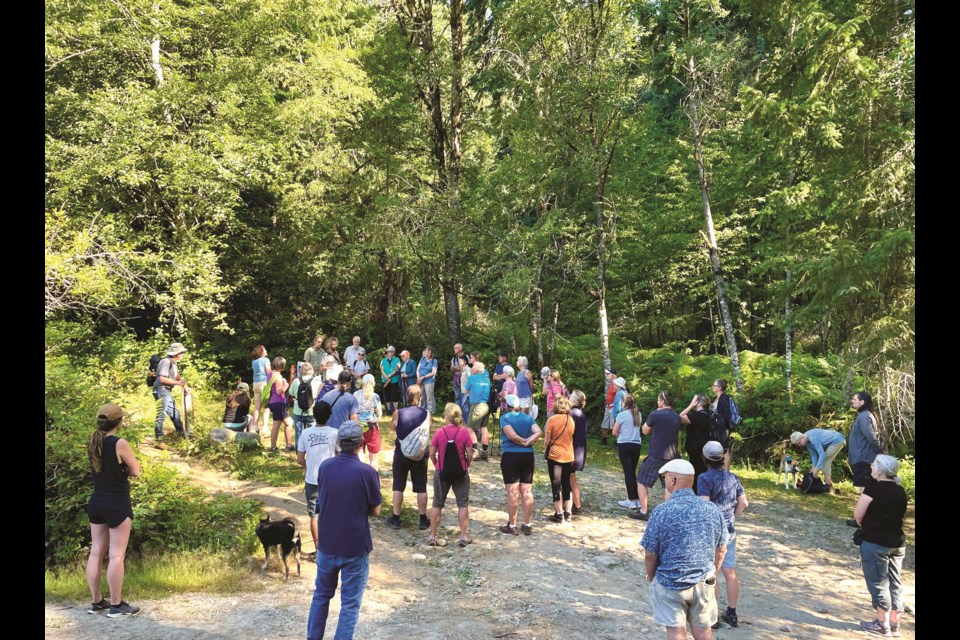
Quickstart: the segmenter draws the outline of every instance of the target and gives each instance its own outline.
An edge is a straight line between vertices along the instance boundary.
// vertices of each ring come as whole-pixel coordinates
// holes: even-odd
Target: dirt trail
[[[629,519],[615,501],[624,497],[621,474],[589,466],[580,474],[585,514],[564,525],[546,523],[552,508],[549,494],[537,489],[533,536],[512,537],[496,530],[505,520],[505,500],[497,458],[491,463],[475,462],[471,468],[471,546],[423,547],[424,534],[416,530],[413,494],[406,492],[402,531],[389,530],[381,519],[371,521],[374,550],[356,638],[418,640],[509,638],[616,640],[629,637],[663,637],[663,629],[654,624],[639,542],[646,524]],[[783,503],[751,501],[749,509],[738,517],[738,572],[741,580],[740,627],[715,630],[714,638],[830,640],[869,636],[858,628],[857,621],[871,619],[870,603],[848,527],[843,522],[819,516],[799,516]],[[114,640],[243,640],[303,637],[316,573],[314,564],[301,561],[302,575],[283,582],[282,567],[274,554],[268,574],[260,574],[258,556],[250,559],[250,579],[263,585],[262,591],[228,596],[184,594],[158,600],[131,599],[144,609],[137,617],[119,621],[85,614],[86,603],[45,603],[45,636],[52,640],[110,638]],[[210,491],[258,498],[270,514],[297,516],[301,521],[305,553],[312,550],[302,485],[279,487],[241,480],[171,455],[167,462]],[[908,606],[914,607],[914,548],[908,547],[903,576]],[[383,518],[390,514],[390,449],[381,452],[381,479],[385,499]],[[443,514],[442,531],[451,542],[457,541],[456,511],[450,498]],[[915,638],[914,615],[902,617],[902,638]],[[340,605],[335,597],[326,631],[332,638]],[[147,458],[162,454],[146,446],[140,452]],[[659,504],[663,494],[654,489],[650,505]],[[720,606],[727,601],[721,586]]]

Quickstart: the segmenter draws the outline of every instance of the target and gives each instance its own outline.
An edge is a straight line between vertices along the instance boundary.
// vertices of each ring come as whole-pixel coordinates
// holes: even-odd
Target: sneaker
[[[274,453],[278,451],[278,448],[274,446],[269,447],[269,449],[270,452]]]
[[[638,506],[638,508],[632,510],[628,514],[629,518],[643,521],[647,521],[649,518],[649,513],[641,511]]]
[[[555,513],[547,518],[549,522],[550,521],[556,523],[562,523],[563,521],[563,515],[560,513]]]
[[[526,536],[530,536],[532,533],[532,527],[526,524],[522,524],[520,527],[520,531]]]
[[[386,523],[390,528],[395,529],[400,529],[401,525],[400,516],[393,514],[387,519]]]
[[[636,501],[630,500],[621,500],[617,502],[618,506],[625,508],[632,509],[638,508]]]
[[[850,527],[859,528],[860,526],[856,521],[855,519],[847,519],[846,521],[845,519],[845,524]]]
[[[720,617],[721,619],[732,627],[738,627],[738,617],[736,613],[731,611],[727,610]]]
[[[89,614],[96,614],[102,611],[110,609],[110,604],[105,598],[101,598],[100,602],[92,603],[86,612]]]
[[[721,625],[719,619],[717,619],[719,620],[710,627],[715,630],[721,628]]]
[[[487,462],[488,460],[488,452],[486,451],[481,451],[480,458],[481,461]]]
[[[458,541],[458,546],[462,548],[472,543],[472,539],[468,537],[461,537]]]
[[[582,507],[572,506],[571,509],[571,514],[574,515],[579,515],[583,512],[583,508]]]
[[[519,535],[518,529],[514,526],[507,524],[499,527],[499,531],[502,533],[511,535],[515,536]]]
[[[900,637],[900,622],[892,623],[891,622],[890,627],[891,637]]]
[[[571,513],[564,510],[563,515],[563,519],[566,523],[571,521]]]
[[[429,518],[421,514],[418,527],[420,531],[426,530],[430,528],[430,523]]]
[[[140,607],[133,606],[121,600],[119,604],[113,606],[111,603],[107,617],[111,618],[136,615],[140,612]]]
[[[288,452],[296,451],[294,445],[290,444],[288,444],[285,450]]]
[[[870,622],[860,621],[859,626],[865,631],[884,637],[891,637],[891,631],[890,626],[880,622],[880,621],[876,619]]]

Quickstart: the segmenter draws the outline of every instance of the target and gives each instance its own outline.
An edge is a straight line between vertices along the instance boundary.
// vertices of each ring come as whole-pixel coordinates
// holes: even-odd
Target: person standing
[[[818,476],[822,469],[824,477],[824,483],[829,492],[833,492],[832,475],[832,465],[833,461],[846,442],[844,436],[836,431],[828,429],[811,429],[804,433],[798,432],[793,432],[790,437],[791,443],[796,446],[806,446],[811,457],[811,472],[814,477]]]
[[[469,453],[475,442],[475,433],[463,425],[462,414],[459,406],[454,403],[446,403],[444,411],[444,426],[437,430],[434,434],[429,447],[429,455],[435,469],[433,484],[433,501],[431,513],[430,534],[428,541],[429,546],[444,546],[437,536],[443,508],[449,491],[453,489],[458,509],[458,521],[460,528],[459,547],[465,547],[473,541],[468,537],[469,521],[469,500],[470,484],[469,467],[473,457]],[[444,473],[445,466],[454,464],[445,458],[448,451],[457,455],[459,467],[464,473],[450,480],[448,473]]]
[[[161,359],[157,365],[156,373],[157,373],[152,392],[156,402],[155,440],[162,443],[163,437],[163,428],[166,416],[170,416],[177,433],[181,436],[185,436],[182,420],[172,393],[173,386],[180,386],[186,393],[186,381],[179,375],[177,365],[187,351],[181,343],[171,343],[165,358]]]
[[[505,401],[506,395],[517,395],[517,385],[514,378],[515,374],[514,368],[506,364],[502,370],[503,379],[501,380],[500,389],[498,395],[501,401],[501,415],[509,409]]]
[[[400,352],[401,362],[400,374],[401,394],[401,401],[406,401],[408,388],[415,383],[416,377],[417,362],[413,361],[408,350],[404,350]]]
[[[655,470],[664,476],[666,501],[653,510],[641,541],[645,553],[644,562],[654,614],[654,622],[665,627],[668,640],[682,640],[686,638],[686,628],[688,621],[695,640],[712,640],[712,623],[717,620],[717,606],[715,592],[716,577],[725,554],[728,535],[719,508],[708,501],[699,499],[691,489],[694,473],[693,466],[686,460],[674,459]]]
[[[286,359],[278,355],[272,362],[272,371],[268,407],[273,419],[273,423],[270,436],[270,451],[277,451],[277,441],[281,424],[283,425],[287,451],[295,451],[295,445],[291,442],[293,434],[293,423],[288,413],[288,404],[286,394],[287,390],[290,385],[283,377],[281,373],[286,368]]]
[[[434,392],[438,363],[434,356],[434,351],[432,347],[428,346],[423,351],[422,356],[417,369],[417,375],[416,382],[422,389],[421,405],[432,416],[435,411],[436,405]]]
[[[500,416],[501,458],[501,471],[506,492],[508,523],[498,529],[503,533],[516,536],[520,532],[527,536],[531,535],[534,501],[532,486],[535,467],[533,444],[541,436],[541,430],[533,419],[527,414],[521,411],[519,397],[509,393],[505,398],[508,410]],[[521,500],[522,503],[523,522],[518,531],[517,520]]]
[[[606,445],[613,426],[616,416],[613,412],[613,404],[617,391],[617,387],[612,383],[617,377],[617,372],[615,368],[605,369],[605,408],[600,428],[601,436],[601,444]]]
[[[271,376],[271,366],[270,361],[267,356],[267,351],[264,345],[260,344],[253,349],[251,354],[253,375],[252,386],[252,394],[255,407],[252,420],[253,432],[259,434],[261,430],[261,426],[260,419],[261,415],[266,416],[268,412],[267,408],[262,406],[262,393],[267,381]],[[266,420],[264,420],[263,430],[267,429]]]
[[[122,600],[122,589],[125,571],[124,558],[132,526],[133,513],[131,504],[129,478],[140,476],[140,467],[128,442],[116,435],[127,413],[117,404],[105,404],[98,409],[96,417],[97,426],[88,443],[88,456],[92,471],[94,490],[85,508],[90,523],[91,546],[86,568],[86,577],[92,600],[88,613],[95,614],[105,610],[110,618],[136,615],[141,609]],[[107,576],[110,598],[109,603],[102,597],[101,582],[103,560],[109,549]]]
[[[343,365],[348,369],[353,370],[354,365],[358,358],[358,352],[362,349],[360,336],[354,336],[352,340],[352,344],[345,349]]]
[[[673,408],[673,393],[664,390],[657,395],[658,409],[650,413],[641,430],[642,435],[651,435],[648,455],[640,465],[637,476],[639,508],[627,514],[629,518],[646,521],[649,517],[647,512],[649,491],[659,476],[659,469],[669,461],[680,458],[678,447],[678,437],[682,422],[678,414]],[[667,487],[661,477],[661,484],[666,491]]]
[[[573,440],[574,461],[572,465],[570,479],[572,499],[571,515],[578,515],[582,512],[581,493],[577,473],[585,468],[585,463],[587,444],[587,418],[583,410],[586,400],[585,394],[580,390],[575,389],[570,394],[571,409],[570,414],[575,426]]]
[[[358,403],[358,420],[364,427],[362,450],[367,453],[369,464],[378,471],[378,455],[381,449],[381,439],[379,421],[382,416],[381,400],[374,390],[375,378],[370,374],[366,374],[362,380],[362,388],[354,393]]]
[[[516,364],[517,368],[516,377],[517,391],[517,395],[520,400],[520,408],[524,413],[531,414],[531,408],[533,405],[533,379],[528,367],[528,359],[524,356],[518,356]]]
[[[327,425],[330,415],[330,405],[321,400],[313,405],[312,410],[314,421],[310,426],[304,429],[297,441],[297,463],[305,469],[304,488],[311,534],[315,549],[312,560],[315,560],[318,538],[318,530],[316,506],[318,488],[317,479],[320,463],[336,455],[337,437],[337,430]]]
[[[350,392],[353,376],[348,370],[344,369],[339,373],[337,387],[324,395],[322,399],[331,406],[331,416],[328,422],[329,426],[337,429],[344,422],[349,420],[356,421],[358,417],[359,405],[357,398]]]
[[[337,365],[343,366],[343,362],[337,350],[338,348],[338,339],[334,336],[330,336],[326,342],[326,353],[334,359]],[[328,367],[330,364],[328,361]]]
[[[489,406],[488,401],[490,396],[491,386],[489,377],[482,362],[475,362],[472,368],[472,372],[468,379],[466,387],[469,399],[470,407],[468,422],[468,427],[474,431],[477,441],[482,448],[480,452],[480,458],[484,461],[488,461],[489,433],[487,425],[489,414]]]
[[[324,357],[326,353],[323,346],[324,338],[323,334],[317,334],[314,339],[313,344],[304,351],[303,361],[310,363],[315,374],[322,377],[324,365]]]
[[[368,516],[379,517],[382,500],[378,475],[374,469],[360,461],[357,452],[362,442],[362,426],[352,419],[340,424],[337,437],[340,454],[319,464],[317,481],[318,491],[316,508],[318,525],[317,576],[307,624],[307,640],[320,640],[324,635],[329,609],[329,602],[335,593],[340,579],[341,597],[340,613],[335,638],[351,639],[358,621],[362,598],[369,572],[369,556],[373,548]]]
[[[385,356],[380,363],[381,380],[383,385],[382,390],[382,400],[385,406],[387,415],[392,416],[399,406],[400,396],[400,377],[401,361],[395,354],[395,348],[391,345],[387,347]]]
[[[401,443],[409,434],[426,422],[428,431],[430,417],[426,410],[419,406],[421,390],[417,385],[411,385],[408,390],[407,406],[400,409],[393,415],[391,423],[396,435],[392,469],[393,481],[393,513],[386,523],[393,529],[401,528],[400,518],[403,502],[403,494],[409,472],[413,490],[416,495],[419,517],[419,530],[429,529],[430,523],[427,513],[427,490],[428,456],[424,455],[419,461],[409,459],[403,454]]]
[[[865,486],[854,509],[854,519],[862,527],[863,537],[860,547],[861,564],[864,577],[877,617],[871,622],[860,621],[860,628],[877,635],[896,637],[900,635],[900,614],[904,608],[901,575],[902,565],[905,554],[905,536],[903,530],[903,519],[907,509],[907,497],[897,478],[899,464],[895,457],[879,453],[871,465],[872,482]]]
[[[571,404],[567,396],[560,395],[553,404],[554,415],[548,418],[545,427],[544,444],[546,455],[548,473],[550,478],[555,514],[547,519],[555,523],[570,522],[571,491],[570,478],[574,459],[573,450],[573,434],[576,426],[570,414]]]
[[[724,578],[727,598],[727,608],[721,616],[723,621],[734,627],[739,625],[737,610],[740,589],[740,585],[736,570],[736,538],[735,517],[748,507],[748,502],[742,485],[738,477],[729,471],[723,470],[724,460],[724,447],[719,441],[708,441],[702,446],[701,455],[709,469],[700,476],[695,487],[696,495],[717,505],[721,512],[728,536],[728,540],[721,567]],[[712,628],[720,628],[719,620]],[[719,582],[715,591],[719,592]]]
[[[314,374],[314,369],[310,362],[304,362],[301,368],[300,376],[294,379],[289,386],[288,395],[293,398],[293,420],[295,436],[295,443],[299,444],[302,433],[305,429],[314,425],[313,409],[315,401],[320,397],[322,386],[322,377]],[[310,397],[315,400],[305,409],[300,407],[298,396],[301,385],[310,385]],[[327,354],[322,354],[324,358]]]
[[[725,421],[727,434],[732,431],[731,416],[732,418],[731,400],[726,391],[729,383],[724,379],[716,379],[712,385],[712,389],[716,397],[710,407],[711,410],[719,414]],[[732,458],[732,450],[733,446],[732,441],[728,438],[728,442],[722,443],[725,447],[724,461],[724,469],[729,470]]]
[[[371,370],[370,364],[366,361],[366,353],[364,347],[359,347],[356,351],[356,358],[351,369],[354,378],[353,385],[354,390],[359,389],[365,376],[369,375]]]
[[[853,485],[862,493],[864,488],[873,480],[871,466],[875,458],[882,450],[878,435],[878,423],[872,411],[872,397],[867,391],[861,391],[854,394],[851,399],[851,406],[858,412],[851,429],[849,439],[848,461],[853,471]]]
[[[642,442],[641,431],[642,418],[632,395],[625,394],[623,404],[624,410],[615,417],[612,431],[617,443],[618,455],[623,471],[627,494],[627,499],[618,501],[618,505],[625,508],[634,509],[640,508],[638,493],[637,468],[640,459]]]
[[[702,455],[703,447],[710,439],[710,419],[708,411],[710,405],[707,397],[701,394],[696,394],[688,406],[680,414],[682,424],[687,425],[685,443],[685,450],[691,463],[695,469],[694,487],[696,490],[698,478],[708,469]],[[728,442],[721,442],[726,451],[728,447]]]
[[[451,384],[453,388],[455,397],[454,402],[463,409],[462,376],[470,373],[464,369],[467,358],[463,350],[463,345],[460,343],[456,343],[453,348],[454,352],[449,367],[451,374]]]

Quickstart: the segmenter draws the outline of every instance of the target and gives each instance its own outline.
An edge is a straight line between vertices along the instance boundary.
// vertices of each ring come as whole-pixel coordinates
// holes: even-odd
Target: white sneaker
[[[628,508],[635,508],[639,506],[636,501],[626,500],[621,500],[617,503],[619,507]]]

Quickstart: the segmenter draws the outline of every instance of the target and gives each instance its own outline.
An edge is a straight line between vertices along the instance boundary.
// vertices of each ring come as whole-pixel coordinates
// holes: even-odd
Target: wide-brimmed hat
[[[181,353],[187,352],[187,349],[180,343],[176,342],[171,344],[168,350],[167,355],[169,357],[173,357]]]
[[[625,388],[626,384],[625,378],[621,377],[617,377],[612,383],[617,386],[621,388]]]

